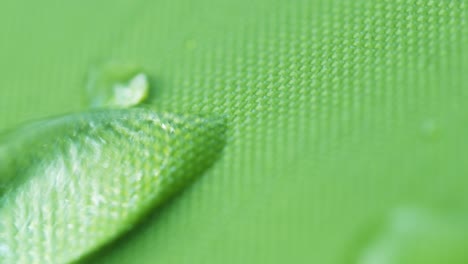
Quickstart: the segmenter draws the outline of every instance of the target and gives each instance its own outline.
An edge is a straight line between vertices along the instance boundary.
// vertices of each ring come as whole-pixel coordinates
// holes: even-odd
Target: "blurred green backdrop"
[[[115,59],[140,64],[152,80],[152,102],[160,111],[227,116],[229,130],[229,140],[222,159],[193,185],[135,231],[86,261],[95,263],[356,263],[374,237],[379,237],[378,226],[396,209],[409,206],[438,212],[449,210],[464,212],[468,210],[468,167],[465,163],[468,157],[468,48],[467,3],[463,0],[294,0],[288,1],[254,0],[192,0],[34,1],[2,0],[0,7],[0,131],[29,120],[87,109],[84,98],[86,74],[93,65]]]

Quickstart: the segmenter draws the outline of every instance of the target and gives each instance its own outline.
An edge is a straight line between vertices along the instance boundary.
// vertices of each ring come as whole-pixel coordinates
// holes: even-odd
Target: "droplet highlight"
[[[440,129],[435,119],[426,119],[421,122],[420,129],[420,133],[423,139],[433,141],[439,138],[440,136]]]
[[[75,261],[99,248],[132,228],[151,209],[159,205],[206,170],[219,158],[225,143],[225,126],[222,119],[157,113],[147,109],[132,108],[123,110],[102,110],[56,118],[24,126],[4,137],[0,149],[0,237],[0,263],[67,263]]]
[[[468,263],[468,254],[466,250],[468,247],[468,213],[436,212],[420,208],[403,208],[396,211],[392,214],[383,228],[374,238],[358,260],[357,264],[434,264],[444,263],[459,264]]]
[[[87,97],[89,106],[94,108],[107,107],[118,107],[123,108],[135,106],[143,102],[147,99],[149,92],[149,82],[148,77],[140,67],[134,64],[114,62],[110,62],[99,67],[93,68],[89,73],[87,84]]]

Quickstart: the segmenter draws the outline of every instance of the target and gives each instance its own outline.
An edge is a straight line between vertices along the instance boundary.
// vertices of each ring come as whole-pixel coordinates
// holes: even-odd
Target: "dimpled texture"
[[[466,0],[273,0],[114,0],[67,2],[53,0],[31,1],[26,9],[22,1],[2,0],[0,22],[0,68],[0,128],[8,128],[21,121],[86,108],[79,99],[84,93],[84,80],[90,66],[97,61],[118,59],[141,64],[151,81],[150,101],[159,111],[226,116],[229,127],[228,140],[222,159],[186,192],[135,232],[86,263],[139,264],[166,263],[245,263],[318,263],[322,264],[355,263],[372,242],[367,239],[368,228],[396,207],[452,207],[463,211],[468,205],[468,169],[466,165],[468,125],[468,37]]]
[[[10,171],[2,170],[2,182],[8,172],[13,174],[0,200],[0,263],[69,263],[96,249],[131,228],[148,209],[158,205],[208,167],[218,156],[223,144],[223,124],[218,120],[155,113],[149,110],[133,109],[129,110],[108,110],[67,116],[30,125],[13,132],[7,139],[2,152],[13,158],[7,167]]]

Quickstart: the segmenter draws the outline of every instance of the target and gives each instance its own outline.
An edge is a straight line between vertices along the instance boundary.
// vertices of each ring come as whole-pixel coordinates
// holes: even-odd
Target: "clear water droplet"
[[[149,91],[149,81],[147,76],[140,67],[134,64],[114,62],[110,62],[99,67],[93,68],[89,73],[87,84],[87,96],[89,105],[94,108],[101,107],[118,107],[123,108],[138,105],[147,99]]]
[[[417,208],[405,208],[396,211],[391,215],[388,222],[379,232],[365,250],[357,263],[362,264],[417,264],[446,263],[457,264],[468,263],[468,254],[466,250],[468,247],[468,213],[457,213],[449,212],[443,213]]]
[[[424,139],[430,140],[434,140],[437,139],[440,133],[439,128],[436,121],[432,119],[427,119],[422,122],[420,127],[421,135]]]
[[[6,154],[0,162],[0,220],[0,263],[68,263],[76,260],[95,250],[133,227],[148,210],[162,203],[212,165],[223,149],[225,130],[224,121],[219,119],[156,113],[147,109],[132,108],[123,110],[103,110],[51,119],[25,126],[4,137],[0,154]]]

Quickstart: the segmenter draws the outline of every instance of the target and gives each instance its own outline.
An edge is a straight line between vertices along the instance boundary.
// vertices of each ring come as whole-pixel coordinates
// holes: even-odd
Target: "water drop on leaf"
[[[123,108],[138,105],[147,99],[149,91],[149,81],[147,76],[140,67],[134,64],[114,62],[111,62],[92,69],[89,73],[87,84],[87,96],[89,105],[94,108],[101,107],[118,107]]]
[[[468,263],[468,254],[466,249],[468,248],[468,214],[464,213],[444,212],[436,212],[419,208],[403,208],[393,213],[385,227],[376,236],[366,249],[357,264],[437,264],[442,263],[461,264]]]
[[[76,260],[100,247],[133,227],[148,210],[164,202],[172,195],[211,166],[223,150],[225,127],[221,119],[165,114],[159,114],[147,109],[132,108],[124,110],[103,110],[66,116],[26,125],[3,137],[0,151],[0,263],[67,263]]]

